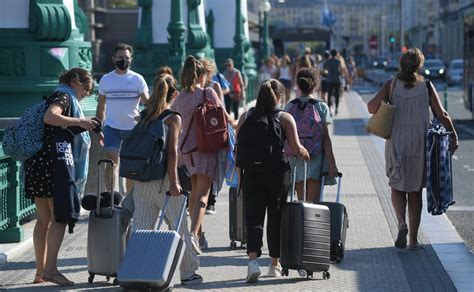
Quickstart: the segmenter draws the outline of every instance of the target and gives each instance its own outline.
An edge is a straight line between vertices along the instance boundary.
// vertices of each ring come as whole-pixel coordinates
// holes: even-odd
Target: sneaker
[[[268,274],[269,277],[278,277],[282,276],[282,268],[280,264],[279,262],[277,266],[275,266],[271,264],[269,265]]]
[[[194,251],[195,251],[197,255],[200,255],[202,252],[199,245],[199,239],[197,235],[192,234],[190,235],[191,239],[192,247]]]
[[[199,238],[199,244],[200,248],[202,251],[208,249],[209,245],[207,239],[206,240],[204,233],[205,235],[204,231]]]
[[[181,285],[188,285],[199,284],[203,282],[203,279],[199,274],[195,273],[192,276],[186,279],[181,280]]]
[[[249,261],[248,266],[248,273],[246,278],[246,282],[249,283],[254,283],[258,281],[258,277],[259,277],[261,273],[260,268],[257,261],[255,260],[251,260],[253,261]]]
[[[213,205],[209,205],[206,207],[205,214],[208,215],[214,215],[216,213],[215,206]]]

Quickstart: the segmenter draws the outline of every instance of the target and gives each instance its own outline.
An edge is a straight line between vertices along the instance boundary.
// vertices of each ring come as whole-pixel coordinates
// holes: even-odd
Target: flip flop
[[[36,274],[34,279],[33,284],[38,284],[43,283],[45,282],[42,277],[42,275]]]
[[[75,283],[69,280],[63,275],[60,273],[50,275],[50,274],[45,273],[44,272],[42,277],[44,281],[51,282],[56,284],[62,287],[71,286],[75,285],[73,284]]]
[[[401,249],[403,249],[407,247],[407,242],[408,228],[406,223],[404,222],[402,222],[399,227],[398,235],[396,240],[395,243],[395,247]]]

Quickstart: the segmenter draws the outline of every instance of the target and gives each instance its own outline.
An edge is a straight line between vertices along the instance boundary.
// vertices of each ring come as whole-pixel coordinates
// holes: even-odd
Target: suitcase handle
[[[98,162],[98,188],[96,202],[96,207],[95,211],[98,217],[99,216],[101,215],[101,209],[100,205],[101,197],[101,188],[102,178],[100,166],[102,164],[110,164],[112,168],[112,184],[110,193],[111,207],[111,214],[109,215],[112,215],[115,208],[114,205],[114,199],[115,179],[115,175],[113,170],[114,164],[114,162],[110,159],[100,159]]]
[[[328,172],[327,171],[323,171],[321,175],[321,184],[320,199],[321,203],[323,200],[325,185],[325,177],[328,176]],[[339,203],[340,203],[341,182],[342,177],[342,173],[338,171],[337,175],[338,179],[337,188],[336,202]]]
[[[294,196],[295,192],[296,178],[296,164],[297,158],[295,155],[293,160],[294,162],[293,175],[291,197],[290,201],[293,202],[295,201]],[[306,187],[307,175],[307,162],[305,159],[304,164],[304,171],[303,190],[303,201],[306,201],[307,185]]]
[[[178,216],[179,216],[176,221],[177,223],[175,230],[179,233],[179,231],[182,221],[186,207],[186,202],[189,195],[189,193],[185,191],[181,192],[183,199],[183,201],[181,209]],[[171,194],[168,192],[166,192],[166,195],[164,204],[159,221],[157,228],[157,230],[159,230],[164,220],[164,218]]]

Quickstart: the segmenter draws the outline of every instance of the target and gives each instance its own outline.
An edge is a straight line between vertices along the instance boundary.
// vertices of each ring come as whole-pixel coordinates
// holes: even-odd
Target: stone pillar
[[[4,0],[2,4],[2,10],[9,11],[0,20],[0,37],[2,41],[0,45],[0,101],[4,106],[0,107],[0,117],[13,117],[18,116],[29,106],[41,100],[42,95],[47,94],[57,86],[59,73],[73,67],[79,67],[91,70],[92,66],[91,46],[89,42],[84,42],[84,34],[87,30],[87,22],[84,14],[77,4],[77,0]]]

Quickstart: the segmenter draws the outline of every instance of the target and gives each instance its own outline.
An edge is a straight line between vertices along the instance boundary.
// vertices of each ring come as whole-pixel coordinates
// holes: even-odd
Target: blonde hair
[[[212,60],[206,59],[202,59],[201,62],[206,72],[206,83],[210,83],[212,81],[212,77],[216,71],[216,67],[214,62]]]
[[[166,109],[167,105],[171,102],[173,94],[177,91],[177,86],[176,81],[174,77],[168,74],[162,74],[155,77],[153,88],[153,92],[149,100],[145,103],[146,116],[142,119],[145,126],[149,124],[152,121],[158,118]]]

